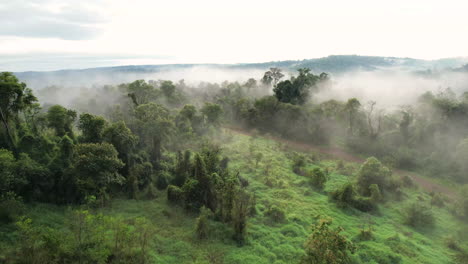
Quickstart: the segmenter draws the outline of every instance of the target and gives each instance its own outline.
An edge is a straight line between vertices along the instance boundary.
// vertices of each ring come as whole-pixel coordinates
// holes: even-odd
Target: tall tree
[[[138,127],[142,130],[143,138],[150,147],[150,151],[152,158],[153,162],[157,163],[161,158],[161,150],[163,146],[168,143],[168,140],[172,134],[175,128],[172,116],[170,115],[169,110],[161,105],[153,103],[147,103],[149,104],[139,105],[135,110],[135,115],[138,121]]]
[[[74,140],[74,135],[72,126],[77,116],[77,114],[75,111],[67,109],[64,107],[59,105],[55,105],[50,107],[47,113],[46,117],[48,122],[48,126],[55,130],[57,136],[62,137],[67,135]]]
[[[20,83],[18,79],[12,73],[6,72],[2,72],[0,75],[0,119],[5,129],[5,136],[7,137],[7,141],[12,149],[12,150],[16,151],[15,141],[13,136],[13,132],[10,126],[10,122],[14,119],[18,120],[18,113],[32,106],[37,99],[33,94],[31,89],[27,88],[26,83]]]
[[[269,86],[271,85],[274,87],[275,87],[281,78],[284,77],[284,74],[283,74],[281,69],[277,68],[270,68],[270,70],[264,73],[264,75],[262,79],[262,83]]]
[[[106,143],[86,143],[76,145],[74,153],[73,165],[75,174],[77,178],[77,186],[83,198],[87,195],[94,195],[106,200],[107,196],[107,192],[111,184],[119,184],[123,183],[123,177],[119,175],[118,170],[125,164],[118,158],[118,154],[113,145]]]
[[[103,133],[106,125],[106,121],[103,117],[99,116],[92,115],[92,114],[85,113],[80,115],[78,124],[78,128],[82,131],[82,135],[79,141],[86,143],[97,143],[102,142]]]
[[[349,123],[348,132],[349,135],[353,135],[354,127],[357,114],[361,105],[357,98],[352,98],[348,100],[345,106],[345,109],[348,113],[348,119]]]

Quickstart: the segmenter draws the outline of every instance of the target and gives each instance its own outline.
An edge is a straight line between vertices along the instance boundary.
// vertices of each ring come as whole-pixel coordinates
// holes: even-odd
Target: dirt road
[[[268,138],[288,145],[289,146],[298,150],[307,152],[308,151],[316,152],[325,154],[345,161],[361,163],[364,162],[364,159],[351,154],[341,149],[333,147],[325,147],[317,146],[310,144],[302,143],[295,141],[273,136],[269,136]],[[441,185],[430,180],[408,171],[395,169],[394,172],[399,175],[407,175],[411,177],[415,183],[425,190],[429,192],[439,192],[445,195],[450,198],[456,199],[458,195],[456,192],[448,187]],[[239,128],[231,127],[225,127],[225,129],[241,134],[252,136],[253,133]]]

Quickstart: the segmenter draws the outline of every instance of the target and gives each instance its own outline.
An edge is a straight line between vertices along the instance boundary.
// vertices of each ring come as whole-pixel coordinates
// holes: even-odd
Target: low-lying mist
[[[377,102],[380,108],[391,108],[414,103],[424,92],[431,92],[436,94],[449,88],[458,95],[464,92],[468,91],[468,74],[464,73],[446,73],[435,76],[429,76],[393,69],[394,70],[365,71],[349,72],[337,77],[332,77],[332,84],[321,90],[315,97],[314,101],[319,102],[333,99],[344,101],[354,97],[358,99],[362,102],[373,101]]]
[[[101,94],[102,87],[106,85],[117,85],[123,83],[129,83],[138,79],[151,80],[170,80],[176,83],[183,79],[186,87],[196,89],[204,89],[206,83],[216,83],[221,85],[225,81],[243,84],[250,78],[256,79],[258,83],[267,69],[240,69],[223,67],[196,66],[177,69],[166,69],[156,72],[127,73],[123,72],[103,72],[99,74],[95,72],[65,72],[61,76],[60,71],[46,77],[42,76],[35,78],[31,76],[23,80],[34,90],[42,102],[49,104],[60,104],[71,107],[78,97],[84,98],[89,97],[90,99],[110,95],[109,93]],[[375,101],[379,108],[392,109],[399,106],[412,104],[424,93],[429,91],[436,94],[449,88],[458,95],[468,91],[468,74],[460,72],[446,72],[435,74],[428,74],[414,73],[396,68],[388,69],[373,71],[352,71],[337,75],[331,75],[331,84],[321,88],[319,92],[312,96],[312,102],[321,102],[332,99],[344,101],[354,97],[362,102]],[[285,79],[296,73],[292,71],[285,71]],[[107,98],[108,103],[112,102],[113,98]]]

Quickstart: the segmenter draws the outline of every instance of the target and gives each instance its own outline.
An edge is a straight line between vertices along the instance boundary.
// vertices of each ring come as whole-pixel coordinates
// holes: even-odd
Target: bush
[[[355,250],[354,245],[344,236],[339,233],[344,230],[341,228],[332,229],[328,227],[332,224],[331,220],[321,219],[317,224],[313,226],[313,232],[305,243],[305,254],[301,261],[302,264],[327,263],[352,263],[349,253],[353,254]]]
[[[429,207],[427,205],[419,203],[411,203],[405,210],[405,224],[409,225],[416,228],[422,228],[434,226],[435,220],[433,213]]]
[[[25,208],[22,199],[13,192],[7,192],[0,197],[0,222],[9,223],[10,223],[18,219],[23,213]]]
[[[375,204],[372,200],[371,198],[358,196],[352,202],[352,206],[357,209],[363,212],[368,212],[375,211],[377,208]]]
[[[401,185],[402,186],[407,188],[411,188],[415,186],[413,185],[415,185],[413,180],[410,176],[406,175],[403,176],[402,175],[400,179]]]
[[[306,164],[306,157],[302,154],[295,152],[294,152],[292,157],[293,163],[293,170],[295,173],[300,175],[302,173],[302,169]]]
[[[442,207],[446,204],[445,203],[443,196],[439,193],[436,193],[432,195],[431,201],[431,205],[437,206],[438,207]]]
[[[352,204],[353,200],[354,200],[355,194],[354,186],[350,183],[348,183],[339,189],[332,192],[331,195],[332,199],[336,201],[340,207],[345,207]]]
[[[157,190],[153,183],[151,183],[144,189],[143,194],[143,198],[148,199],[153,199],[157,198]]]
[[[170,174],[166,171],[162,171],[157,177],[156,182],[156,186],[159,190],[163,190],[167,188],[168,186],[169,178]]]
[[[196,220],[196,225],[195,229],[196,231],[196,235],[198,239],[204,239],[208,237],[210,232],[209,223],[209,218],[213,215],[212,211],[204,206],[202,206],[200,210],[200,212],[199,216]]]
[[[270,217],[273,221],[277,223],[281,223],[285,222],[286,218],[284,211],[274,205],[271,205],[265,213],[266,216]]]
[[[370,199],[371,199],[372,202],[377,203],[381,202],[383,199],[383,198],[378,185],[376,184],[371,184],[369,187],[371,195]]]
[[[380,161],[373,157],[366,160],[362,165],[359,170],[358,175],[358,179],[357,184],[359,188],[358,189],[361,194],[365,196],[370,196],[370,191],[369,186],[372,184],[376,184],[384,190],[385,188],[389,187],[389,183],[390,177],[392,173],[388,168],[382,165]]]
[[[174,185],[169,185],[167,189],[167,199],[169,202],[176,203],[182,203],[184,200],[184,193],[181,188],[178,187]]]
[[[314,168],[310,174],[310,176],[313,186],[314,186],[320,190],[324,190],[323,189],[327,180],[327,178],[324,172],[319,168]]]

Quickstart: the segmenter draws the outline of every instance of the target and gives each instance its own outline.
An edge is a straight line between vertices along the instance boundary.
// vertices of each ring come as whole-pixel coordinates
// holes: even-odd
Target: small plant
[[[360,232],[358,236],[359,240],[363,241],[367,241],[373,239],[373,232],[374,230],[373,225],[374,223],[369,215],[362,219],[362,224],[360,230]]]
[[[462,251],[462,249],[459,244],[459,243],[454,237],[450,236],[445,239],[445,243],[447,246],[449,248],[455,251]]]
[[[409,225],[416,228],[421,228],[430,227],[434,225],[435,223],[435,219],[433,213],[430,208],[426,205],[422,203],[411,203],[405,210],[405,224]]]
[[[256,152],[254,156],[255,164],[255,169],[259,168],[258,167],[258,163],[259,164],[263,157],[263,153],[261,152]]]

